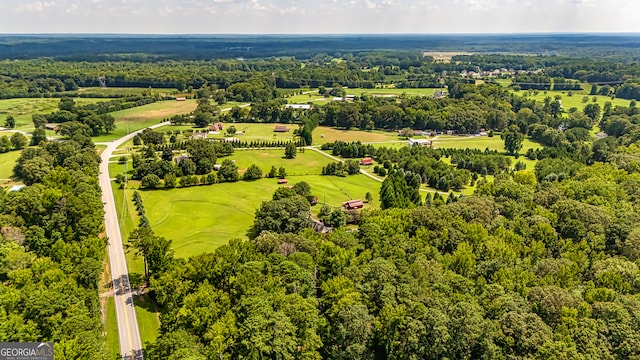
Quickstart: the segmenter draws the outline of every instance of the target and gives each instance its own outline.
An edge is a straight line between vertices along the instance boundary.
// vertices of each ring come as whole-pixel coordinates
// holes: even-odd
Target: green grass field
[[[324,144],[325,143],[331,143],[338,140],[348,142],[357,141],[366,142],[391,142],[402,141],[404,140],[395,132],[376,130],[371,131],[353,130],[345,130],[331,127],[319,126],[312,132],[314,145]]]
[[[158,312],[151,298],[147,294],[133,297],[135,306],[136,316],[140,331],[141,340],[143,345],[155,342],[159,332],[160,322],[159,324]]]
[[[278,150],[237,150],[228,158],[236,161],[240,173],[242,173],[252,164],[256,164],[262,169],[264,174],[268,173],[272,166],[279,168],[280,166],[284,167],[288,176],[313,175],[321,175],[322,167],[333,161],[331,159],[311,150],[305,150],[304,154],[299,151],[295,159],[284,159],[284,150],[280,149]],[[217,163],[221,163],[224,158],[220,158]]]
[[[0,154],[0,180],[4,182],[12,177],[13,173],[13,168],[15,165],[16,161],[19,157],[22,151],[11,151],[6,153]]]
[[[497,135],[493,137],[483,136],[476,137],[458,136],[450,136],[442,135],[433,141],[433,146],[437,148],[458,148],[462,149],[467,148],[483,150],[487,148],[491,150],[496,150],[500,152],[504,152],[504,141]],[[530,148],[534,149],[541,148],[543,146],[528,139],[523,140],[523,147],[520,153],[525,153]]]
[[[65,92],[70,94],[76,93],[85,94],[95,96],[103,96],[107,97],[115,94],[118,95],[125,95],[129,96],[140,95],[144,92],[148,91],[148,88],[132,88],[110,87],[100,88],[102,87],[88,87],[84,88],[81,88],[75,91]],[[154,94],[166,95],[169,94],[177,93],[177,89],[152,88],[151,91]]]
[[[43,114],[50,113],[58,109],[57,106],[61,99],[53,98],[17,98],[15,99],[4,99],[0,100],[0,126],[3,126],[5,118],[9,115],[13,115],[16,121],[16,129],[29,130],[33,129],[32,116],[34,114]],[[108,100],[103,98],[74,98],[74,101],[78,104],[85,104]]]
[[[195,110],[197,104],[193,99],[181,102],[175,101],[162,101],[142,106],[110,113],[115,119],[116,129],[111,133],[107,135],[103,135],[93,138],[93,142],[105,142],[118,139],[126,135],[131,132],[159,123],[164,119],[175,115],[188,113]]]
[[[145,208],[152,227],[157,234],[172,240],[177,257],[188,257],[210,251],[234,238],[243,237],[253,222],[255,211],[263,201],[270,200],[273,192],[279,187],[276,179],[262,179],[250,182],[227,183],[170,190],[142,191]],[[363,175],[358,175],[342,178],[331,176],[314,175],[289,177],[290,185],[305,180],[311,187],[312,193],[318,196],[320,203],[325,202],[333,206],[340,206],[343,202],[353,198],[363,198],[367,191],[371,192],[376,198],[381,184]],[[378,207],[377,199],[370,206]],[[313,208],[317,214],[320,204]]]
[[[551,97],[553,100],[556,95],[562,96],[561,100],[563,108],[566,111],[573,107],[577,108],[578,110],[582,110],[585,105],[595,103],[592,101],[593,95],[588,95],[588,91],[573,91],[572,96],[568,96],[569,91],[545,91],[540,91],[535,95],[527,91],[514,91],[514,93],[522,96],[526,96],[542,103],[546,97]],[[630,100],[614,98],[613,100],[607,96],[596,95],[597,101],[596,103],[600,105],[601,109],[603,108],[606,101],[611,102],[613,106],[620,106],[629,107]],[[589,97],[587,102],[583,102],[583,97],[585,96]]]
[[[106,334],[106,344],[107,350],[109,354],[109,358],[112,359],[116,358],[120,352],[119,343],[117,321],[114,298],[110,296],[107,300],[107,312],[104,326]]]

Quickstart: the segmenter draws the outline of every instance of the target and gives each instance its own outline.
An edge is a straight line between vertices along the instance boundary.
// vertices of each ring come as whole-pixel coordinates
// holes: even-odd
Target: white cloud
[[[22,3],[15,8],[16,12],[37,13],[41,13],[46,11],[55,5],[55,2],[39,1],[34,2]]]

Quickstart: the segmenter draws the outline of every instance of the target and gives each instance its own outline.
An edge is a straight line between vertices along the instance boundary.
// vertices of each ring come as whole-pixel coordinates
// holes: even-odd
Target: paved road
[[[99,182],[102,192],[102,200],[104,205],[105,221],[105,232],[109,241],[108,248],[115,303],[121,356],[127,360],[135,360],[144,359],[141,339],[133,302],[133,295],[129,280],[128,271],[122,241],[108,167],[113,152],[121,145],[145,129],[140,129],[117,140],[99,144],[108,146],[101,155]],[[152,129],[168,125],[171,122],[164,122],[148,127]],[[220,111],[228,111],[232,108],[225,108]],[[244,104],[239,107],[245,107],[251,104]]]
[[[118,221],[114,197],[108,170],[109,160],[114,150],[118,148],[121,144],[131,139],[143,130],[139,130],[117,140],[107,143],[107,148],[102,152],[100,168],[99,183],[102,190],[102,200],[104,205],[105,219],[105,232],[109,240],[108,249],[113,286],[121,354],[124,359],[143,359],[142,346],[129,279],[127,266]],[[170,124],[166,122],[150,126],[154,128]]]

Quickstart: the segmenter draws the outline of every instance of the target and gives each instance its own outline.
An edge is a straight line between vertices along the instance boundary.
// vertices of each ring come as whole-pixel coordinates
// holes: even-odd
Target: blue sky
[[[640,32],[640,22],[635,19],[640,12],[640,1],[634,0],[319,0],[315,1],[307,0],[0,0],[0,33],[140,33],[157,34],[200,33],[207,34],[240,33],[260,34],[265,33],[509,33],[535,32]]]

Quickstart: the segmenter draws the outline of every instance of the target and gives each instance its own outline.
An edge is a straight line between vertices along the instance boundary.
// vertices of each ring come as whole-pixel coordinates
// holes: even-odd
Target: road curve
[[[127,267],[118,220],[108,167],[110,158],[114,150],[144,130],[143,129],[106,144],[107,148],[101,154],[99,182],[102,192],[102,200],[104,205],[105,223],[105,232],[108,239],[108,250],[113,287],[121,354],[123,359],[143,359],[142,344],[133,302]],[[149,127],[154,128],[170,124],[169,122],[164,122]]]

